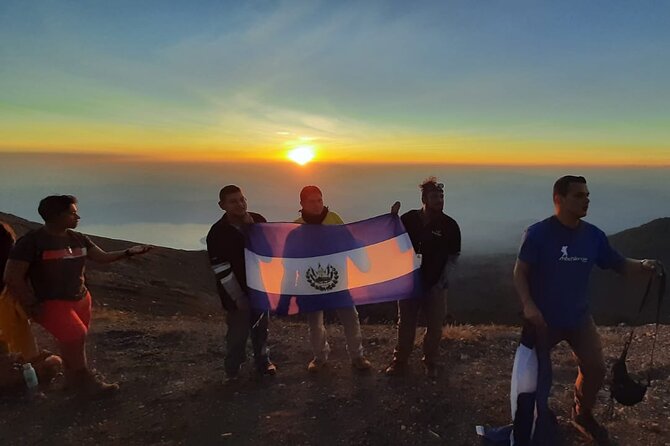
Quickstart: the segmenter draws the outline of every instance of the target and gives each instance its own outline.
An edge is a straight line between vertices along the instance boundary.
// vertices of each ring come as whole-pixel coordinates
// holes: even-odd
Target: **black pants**
[[[250,309],[238,309],[227,312],[226,322],[228,326],[226,337],[227,349],[224,362],[226,374],[229,376],[233,376],[237,374],[241,365],[246,362],[247,356],[246,348],[248,338],[251,337],[254,358],[256,366],[259,370],[263,370],[265,366],[270,360],[267,345],[269,312]]]

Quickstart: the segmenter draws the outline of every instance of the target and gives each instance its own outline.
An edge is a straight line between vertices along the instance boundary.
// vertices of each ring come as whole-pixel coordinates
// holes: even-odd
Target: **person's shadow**
[[[346,225],[322,225],[300,224],[287,235],[283,253],[283,274],[280,299],[275,313],[282,315],[302,313],[355,306],[349,289],[349,259],[360,272],[367,272],[371,265],[365,249],[355,249],[361,246]],[[344,251],[348,251],[346,256],[340,255]]]

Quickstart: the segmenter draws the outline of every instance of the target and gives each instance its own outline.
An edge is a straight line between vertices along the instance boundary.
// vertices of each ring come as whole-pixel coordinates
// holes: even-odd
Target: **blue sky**
[[[214,152],[234,158],[253,152],[268,157],[303,136],[316,143],[326,159],[342,157],[364,160],[387,152],[392,159],[403,160],[415,152],[426,162],[432,157],[455,156],[460,147],[474,158],[555,159],[557,152],[568,148],[565,161],[584,151],[596,159],[613,154],[617,160],[655,164],[670,164],[670,90],[666,85],[670,74],[669,2],[530,1],[322,2],[30,1],[5,1],[0,4],[0,120],[1,150],[94,151],[141,153]]]

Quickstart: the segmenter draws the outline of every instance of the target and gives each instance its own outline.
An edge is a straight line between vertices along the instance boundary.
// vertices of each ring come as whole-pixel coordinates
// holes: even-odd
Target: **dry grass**
[[[482,340],[485,337],[480,327],[467,324],[463,325],[448,325],[443,328],[442,338],[466,342],[474,342]]]

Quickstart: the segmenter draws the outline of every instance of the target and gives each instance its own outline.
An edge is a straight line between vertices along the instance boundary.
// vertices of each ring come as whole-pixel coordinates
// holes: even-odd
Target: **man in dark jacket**
[[[233,380],[238,377],[241,365],[247,360],[246,353],[247,340],[250,334],[257,371],[261,374],[274,375],[277,367],[270,361],[267,346],[269,311],[250,309],[247,291],[244,251],[245,241],[244,230],[249,224],[266,222],[265,218],[259,214],[247,211],[247,201],[240,188],[234,185],[228,185],[221,189],[219,196],[219,205],[225,213],[211,228],[206,239],[209,258],[217,280],[217,287],[223,306],[227,311],[226,323],[228,327],[226,337],[227,350],[224,363],[227,380]]]
[[[409,235],[415,251],[421,258],[421,276],[425,297],[398,301],[399,314],[398,339],[392,362],[386,370],[386,375],[395,375],[404,373],[407,367],[407,362],[413,348],[418,318],[418,313],[421,308],[426,318],[427,330],[423,340],[423,362],[427,376],[435,379],[439,372],[439,343],[441,339],[443,323],[446,313],[446,298],[448,287],[448,272],[455,264],[461,249],[461,236],[459,227],[455,220],[443,213],[444,199],[443,184],[437,182],[433,176],[421,183],[423,209],[412,210],[402,215],[401,219]]]

